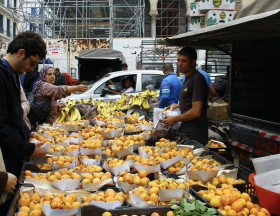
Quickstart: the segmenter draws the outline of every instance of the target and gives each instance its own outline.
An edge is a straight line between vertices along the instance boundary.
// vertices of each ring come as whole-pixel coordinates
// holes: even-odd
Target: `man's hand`
[[[30,134],[30,138],[33,138],[36,133],[35,132],[31,132]]]
[[[44,144],[44,142],[37,142],[36,144],[35,142],[35,147],[34,151],[30,157],[32,158],[36,158],[46,154],[46,152],[42,151],[40,147],[40,146]]]
[[[209,97],[209,102],[214,103],[214,102],[212,97]]]
[[[164,120],[162,121],[165,125],[170,126],[174,125],[176,123],[175,116],[168,116],[164,117]]]
[[[8,179],[4,190],[9,193],[12,193],[13,190],[15,190],[15,187],[17,183],[17,177],[14,175],[10,173],[6,173],[8,174]]]
[[[65,103],[61,102],[60,102],[57,104],[59,108],[63,108],[66,107]]]

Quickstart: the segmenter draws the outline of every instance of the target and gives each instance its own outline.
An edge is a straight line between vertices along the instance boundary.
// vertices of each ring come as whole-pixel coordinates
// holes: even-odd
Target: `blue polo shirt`
[[[163,108],[168,106],[174,103],[178,104],[182,83],[178,77],[173,73],[175,72],[171,72],[167,74],[166,74],[164,78],[161,83],[160,90],[160,95],[159,108]]]

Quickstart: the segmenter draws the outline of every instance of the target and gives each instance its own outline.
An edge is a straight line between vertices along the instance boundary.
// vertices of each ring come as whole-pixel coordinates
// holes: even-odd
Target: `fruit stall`
[[[161,136],[162,132],[158,130],[152,119],[134,110],[149,109],[149,99],[156,97],[155,93],[148,90],[144,92],[130,95],[124,94],[115,102],[110,102],[87,100],[67,101],[66,106],[58,114],[55,122],[51,125],[45,124],[38,126],[36,134],[29,141],[35,143],[41,141],[46,143],[40,147],[47,153],[47,157],[38,158],[31,162],[27,162],[23,165],[18,187],[8,214],[12,216],[51,216],[61,215],[66,216],[76,215],[83,216],[97,215],[102,216],[138,216],[211,215],[271,215],[265,207],[259,205],[255,192],[254,186],[248,182],[249,173],[238,167],[218,153],[209,149],[223,148],[223,144],[212,141],[210,148],[204,146],[179,134],[169,138]],[[162,112],[171,112],[168,108]]]

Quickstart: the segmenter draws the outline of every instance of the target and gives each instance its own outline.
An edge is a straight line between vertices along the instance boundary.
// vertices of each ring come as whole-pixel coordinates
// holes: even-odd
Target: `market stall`
[[[252,198],[253,192],[247,188],[249,173],[237,167],[218,153],[208,150],[212,148],[227,148],[220,143],[212,142],[210,146],[206,147],[179,134],[171,135],[167,133],[170,128],[164,129],[160,126],[160,121],[155,126],[152,119],[134,112],[133,107],[140,106],[147,108],[146,100],[157,96],[148,90],[128,97],[124,94],[116,103],[88,100],[67,101],[67,106],[60,111],[53,125],[44,124],[39,126],[31,142],[45,141],[45,143],[41,148],[47,152],[47,157],[39,159],[34,163],[28,162],[23,165],[21,175],[19,179],[20,186],[17,191],[8,215],[66,215],[101,215],[105,216],[136,215],[180,215],[184,214],[216,215],[223,214],[227,206],[231,206],[237,213],[239,209],[234,207],[234,202],[224,203],[222,197],[224,190],[224,195],[230,197],[235,195],[240,200],[254,206],[257,202]],[[164,109],[161,116],[170,115],[177,110]]]

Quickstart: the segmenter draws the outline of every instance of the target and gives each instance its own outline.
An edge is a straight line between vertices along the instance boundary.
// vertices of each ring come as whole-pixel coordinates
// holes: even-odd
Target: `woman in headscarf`
[[[87,90],[87,86],[83,85],[73,86],[69,86],[65,85],[57,86],[53,85],[55,81],[55,74],[54,69],[48,66],[44,66],[40,71],[40,75],[41,81],[37,82],[36,87],[35,100],[39,102],[42,102],[51,99],[50,105],[52,110],[46,123],[52,124],[55,120],[57,114],[58,108],[62,108],[66,105],[62,102],[57,103],[57,99],[63,98],[71,94],[71,93],[79,91],[80,92],[84,92]]]

